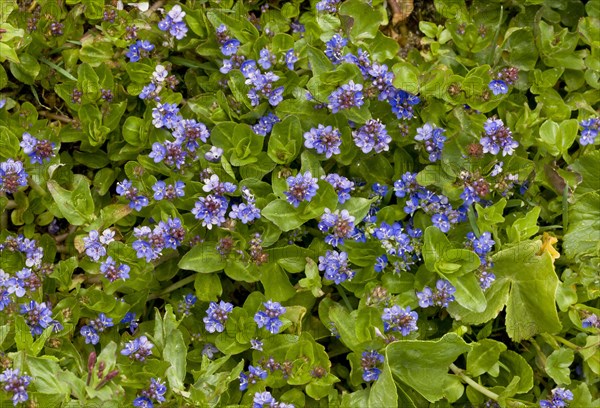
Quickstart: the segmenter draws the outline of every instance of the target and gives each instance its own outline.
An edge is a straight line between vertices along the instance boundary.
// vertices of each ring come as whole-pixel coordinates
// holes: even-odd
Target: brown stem
[[[76,226],[71,225],[68,230],[68,231],[62,234],[55,236],[54,238],[57,244],[62,242],[66,240],[77,228]]]
[[[66,123],[73,123],[74,119],[67,117],[67,116],[55,114],[47,111],[39,111],[38,114],[47,118],[57,120]]]
[[[150,15],[164,4],[166,2],[163,0],[159,0],[152,4],[152,5],[145,13],[146,15]]]

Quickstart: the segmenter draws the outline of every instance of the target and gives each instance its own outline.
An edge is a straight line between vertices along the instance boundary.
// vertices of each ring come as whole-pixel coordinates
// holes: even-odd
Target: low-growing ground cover
[[[36,407],[229,407],[598,407],[600,215],[600,116],[600,4],[570,0],[484,1],[438,0],[433,2],[345,0],[246,2],[232,0],[138,3],[107,0],[5,0],[0,3],[0,390],[0,404]]]

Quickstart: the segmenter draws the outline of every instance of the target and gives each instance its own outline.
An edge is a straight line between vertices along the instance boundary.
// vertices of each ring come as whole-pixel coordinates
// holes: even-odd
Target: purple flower
[[[363,85],[354,83],[352,80],[347,84],[345,84],[335,90],[328,98],[329,102],[328,107],[334,113],[344,109],[349,109],[353,107],[361,107],[364,103],[363,92],[362,94]]]
[[[29,326],[32,336],[41,335],[44,330],[51,325],[53,325],[55,330],[59,329],[59,323],[52,319],[52,310],[47,306],[45,302],[38,303],[32,300],[28,303],[20,305],[20,314],[24,315],[25,320]]]
[[[378,120],[370,119],[363,126],[353,133],[354,141],[357,147],[361,149],[363,153],[368,153],[373,150],[377,153],[389,150],[389,144],[392,140],[392,139],[387,132],[385,125]]]
[[[30,376],[26,375],[19,376],[19,369],[11,369],[7,368],[0,376],[0,381],[3,385],[2,387],[5,391],[13,394],[12,397],[13,405],[15,406],[22,402],[28,401],[28,396],[27,389],[32,379]]]
[[[325,54],[334,64],[338,64],[342,62],[342,54],[343,48],[348,44],[348,39],[345,38],[338,34],[334,34],[333,36],[326,44]]]
[[[337,246],[344,243],[344,239],[350,238],[354,230],[354,222],[355,218],[349,214],[348,210],[337,211],[333,214],[330,209],[326,208],[318,225],[318,229],[324,232],[333,229],[332,233],[325,238],[325,242],[333,246]]]
[[[596,314],[592,313],[592,314],[588,316],[582,320],[582,327],[585,328],[596,328],[600,329],[600,320]]]
[[[235,219],[239,219],[243,224],[247,224],[261,217],[260,210],[252,203],[241,203],[232,205],[232,209],[229,214],[230,218]]]
[[[186,14],[179,5],[174,5],[172,9],[168,12],[164,19],[158,23],[158,28],[162,31],[169,31],[169,33],[177,39],[180,40],[184,38],[188,30],[187,26],[183,20]]]
[[[345,177],[335,173],[332,173],[321,177],[335,188],[334,189],[338,195],[338,200],[340,204],[342,204],[351,198],[350,193],[354,188],[354,183]]]
[[[213,192],[219,195],[222,195],[227,193],[231,194],[237,189],[236,185],[230,182],[221,182],[219,176],[213,173],[210,177],[205,178],[202,180],[205,185],[203,187],[203,191],[208,192]]]
[[[540,407],[545,408],[561,408],[569,406],[567,401],[572,401],[574,397],[573,393],[569,390],[564,389],[559,387],[552,390],[551,393],[551,400],[540,400]]]
[[[298,61],[298,57],[294,50],[295,49],[291,49],[286,52],[285,57],[285,62],[287,66],[288,69],[292,71],[294,70],[294,64]]]
[[[488,85],[488,87],[492,92],[494,95],[507,94],[508,92],[508,85],[502,80],[492,80]]]
[[[202,220],[202,226],[212,230],[213,225],[219,226],[225,222],[225,216],[228,206],[228,202],[225,197],[218,195],[212,195],[212,194],[205,197],[200,197],[191,211],[196,219]]]
[[[286,312],[286,308],[282,306],[279,302],[274,302],[270,300],[262,304],[266,310],[260,310],[254,315],[254,320],[257,324],[259,328],[265,327],[267,330],[273,334],[278,334],[283,323],[279,318],[279,316]]]
[[[413,106],[419,103],[420,99],[416,96],[410,94],[405,91],[398,89],[394,89],[389,92],[387,100],[391,107],[392,111],[398,119],[412,119],[414,116]]]
[[[130,208],[134,209],[137,211],[141,211],[143,207],[148,206],[150,201],[144,196],[139,194],[137,188],[133,187],[132,182],[126,179],[119,183],[118,181],[116,191],[120,196],[123,196],[130,200],[129,204]]]
[[[394,190],[396,196],[402,198],[418,190],[420,187],[416,179],[417,173],[406,172],[406,173],[402,175],[401,179],[394,182]]]
[[[390,308],[384,308],[382,319],[384,323],[384,328],[385,332],[393,331],[400,332],[403,336],[407,336],[412,332],[418,330],[417,324],[418,316],[416,312],[412,311],[408,305],[405,310],[396,304]]]
[[[125,280],[129,278],[130,267],[125,264],[117,264],[112,257],[108,256],[105,261],[101,264],[100,269],[103,275],[111,282],[121,279]]]
[[[310,201],[315,196],[318,189],[317,178],[313,178],[311,172],[306,171],[303,176],[300,172],[297,176],[291,176],[287,178],[288,190],[284,192],[287,198],[288,202],[297,208],[302,201]]]
[[[206,152],[204,156],[207,161],[212,162],[218,162],[220,159],[223,153],[223,149],[219,148],[215,146],[212,146],[208,152]]]
[[[28,182],[27,183],[28,174],[25,172],[22,161],[15,161],[11,158],[6,161],[0,163],[0,193],[5,192],[9,194],[13,194],[17,191],[19,187],[27,186]]]
[[[241,373],[239,378],[240,384],[239,388],[241,392],[247,389],[249,384],[257,384],[258,380],[262,380],[266,379],[268,375],[267,371],[258,366],[256,367],[249,365],[249,374]]]
[[[372,80],[372,86],[379,90],[379,95],[378,99],[381,101],[386,100],[392,94],[395,89],[392,84],[394,77],[393,73],[388,71],[388,66],[384,64],[373,63],[367,72]]]
[[[320,255],[318,269],[321,271],[326,271],[324,275],[326,279],[333,281],[337,284],[339,284],[347,280],[351,280],[354,276],[354,272],[348,265],[348,254],[345,252],[339,252],[335,251],[327,251],[324,257]]]
[[[233,311],[233,306],[231,303],[225,302],[221,300],[219,304],[212,302],[209,305],[209,307],[206,311],[206,315],[203,319],[205,326],[206,330],[210,333],[219,332],[223,332],[225,328],[225,323],[229,315]]]
[[[374,350],[362,352],[361,365],[362,370],[363,368],[363,373],[362,377],[364,381],[369,382],[374,381],[378,379],[382,371],[376,366],[384,362],[384,356],[376,351]]]
[[[163,200],[161,199],[173,200],[176,198],[185,196],[185,190],[184,192],[185,184],[181,181],[176,181],[175,185],[171,184],[167,185],[164,181],[160,180],[154,184],[152,188],[154,192],[153,198],[156,200]]]
[[[325,158],[330,158],[332,155],[341,153],[340,147],[342,142],[341,138],[341,134],[338,129],[331,126],[324,126],[319,124],[317,128],[313,128],[308,132],[304,133],[305,142],[304,145],[308,148],[315,149],[318,154],[325,154]]]
[[[26,131],[22,136],[23,140],[20,144],[24,151],[30,158],[31,165],[37,163],[42,165],[44,160],[49,160],[56,155],[53,150],[56,145],[48,140],[39,140],[28,133]]]
[[[231,56],[235,54],[236,54],[238,49],[241,44],[239,40],[235,39],[231,39],[227,41],[222,45],[221,50],[222,54],[226,56]]]
[[[262,68],[266,70],[271,68],[275,62],[275,56],[266,48],[264,48],[260,50],[259,55],[260,57],[257,62]]]
[[[585,145],[594,144],[596,138],[597,138],[600,126],[600,118],[590,118],[580,122],[580,124],[583,128],[580,135],[580,143],[582,146]]]
[[[423,127],[417,129],[417,134],[414,139],[418,141],[424,142],[425,150],[429,155],[429,161],[434,162],[440,160],[442,151],[446,138],[443,134],[446,131],[442,128],[433,127],[430,123],[426,123]]]
[[[280,120],[274,113],[270,112],[264,116],[259,119],[258,123],[252,126],[253,131],[257,134],[262,136],[266,136],[270,133],[272,129],[274,124],[280,122]]]
[[[210,135],[209,131],[205,125],[192,119],[183,119],[177,123],[173,131],[173,136],[175,137],[177,145],[185,146],[189,151],[194,152],[199,146],[198,140],[206,143]]]
[[[156,108],[152,109],[153,124],[156,128],[160,128],[164,127],[171,130],[175,129],[179,123],[183,119],[179,114],[179,109],[176,104],[163,103],[158,103]]]
[[[483,153],[489,153],[496,155],[502,150],[502,156],[512,155],[514,151],[519,145],[519,143],[513,139],[511,131],[504,124],[502,120],[490,118],[484,123],[485,136],[481,138],[480,142],[483,147]]]
[[[121,350],[121,354],[135,360],[142,362],[149,356],[152,355],[152,349],[154,346],[148,339],[146,336],[141,336],[125,344],[125,347]]]
[[[419,307],[426,308],[432,306],[448,307],[449,303],[455,300],[453,295],[456,290],[447,280],[438,280],[436,283],[436,290],[434,293],[432,289],[426,286],[422,292],[417,292],[417,297],[419,301]]]

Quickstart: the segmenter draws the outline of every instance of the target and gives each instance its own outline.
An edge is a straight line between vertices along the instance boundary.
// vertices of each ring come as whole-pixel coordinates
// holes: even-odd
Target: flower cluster
[[[178,312],[184,315],[184,316],[188,316],[191,314],[191,310],[195,305],[197,302],[198,298],[194,295],[191,293],[189,293],[184,296],[182,301],[179,302],[178,307]]]
[[[262,392],[256,392],[253,399],[253,403],[252,408],[264,408],[265,406],[271,408],[295,408],[294,404],[290,404],[276,401],[276,400],[269,391]]]
[[[219,333],[224,331],[226,322],[230,313],[232,312],[233,308],[232,304],[221,300],[218,304],[214,302],[211,302],[208,309],[206,311],[206,316],[202,319],[205,325],[205,329],[210,333],[219,332]]]
[[[384,356],[375,350],[370,350],[362,353],[361,362],[361,367],[363,370],[362,379],[367,382],[376,381],[379,377],[381,373],[381,369],[377,368],[377,365],[384,363]]]
[[[514,84],[518,79],[518,69],[514,67],[506,67],[501,70],[496,75],[497,79],[492,80],[488,85],[488,87],[494,95],[507,94],[509,89],[508,86]]]
[[[254,317],[254,320],[257,324],[259,328],[265,327],[267,330],[273,334],[278,334],[283,324],[279,317],[286,312],[286,308],[282,306],[279,302],[274,302],[269,300],[263,304],[265,309],[257,311]]]
[[[328,250],[324,256],[320,256],[319,259],[318,269],[321,271],[326,271],[324,275],[326,279],[333,281],[337,284],[339,284],[347,280],[351,280],[354,276],[355,272],[348,266],[348,254],[345,252],[330,251]]]
[[[174,182],[176,183],[167,185],[165,181],[159,180],[151,187],[154,192],[153,198],[158,201],[165,199],[171,201],[176,198],[185,197],[185,183],[181,181]]]
[[[561,408],[568,407],[569,404],[568,401],[572,401],[574,397],[573,393],[569,390],[564,389],[559,387],[552,390],[551,393],[551,399],[545,400],[541,400],[539,404],[541,408]]]
[[[587,145],[594,144],[599,132],[600,126],[600,118],[590,118],[580,122],[580,126],[584,128],[583,129],[580,134],[580,138],[579,140],[581,145]]]
[[[349,109],[355,107],[360,108],[364,103],[364,99],[362,90],[364,86],[355,83],[351,80],[348,84],[345,84],[333,91],[328,98],[329,102],[328,107],[334,114],[342,110]]]
[[[27,401],[29,397],[27,389],[32,379],[29,375],[19,375],[21,370],[7,368],[0,375],[0,382],[4,391],[13,394],[11,398],[15,406],[22,402]]]
[[[236,204],[232,205],[232,209],[229,214],[230,218],[235,219],[239,219],[243,224],[247,224],[252,222],[260,218],[261,216],[260,210],[255,206],[255,198],[254,196],[247,187],[241,187],[242,197],[247,201],[244,203]]]
[[[395,305],[390,308],[384,308],[382,318],[384,325],[384,329],[386,333],[391,331],[396,332],[400,332],[402,336],[406,336],[413,332],[418,330],[417,323],[418,317],[417,313],[411,310],[410,306],[408,306],[404,309],[397,305]]]
[[[157,259],[161,256],[163,249],[167,248],[176,249],[182,242],[185,236],[185,230],[179,218],[170,218],[165,221],[161,221],[152,229],[147,226],[138,227],[134,228],[134,235],[137,239],[131,244],[138,258],[145,258],[147,262]]]
[[[347,210],[331,212],[330,208],[326,208],[318,225],[319,230],[324,232],[332,229],[332,233],[326,236],[325,242],[336,247],[344,243],[344,239],[350,238],[354,230],[354,225],[355,217],[351,216]]]
[[[353,136],[355,144],[364,153],[368,153],[372,151],[379,153],[389,150],[389,144],[392,140],[391,136],[387,133],[386,126],[377,119],[369,119],[363,126],[353,133]]]
[[[56,145],[48,140],[39,140],[30,134],[26,132],[22,134],[22,141],[20,145],[23,149],[24,153],[30,157],[31,164],[36,164],[34,163],[43,164],[43,160],[48,160],[55,156],[54,149]]]
[[[112,327],[113,325],[112,319],[107,317],[104,313],[100,313],[96,319],[89,321],[88,325],[81,326],[80,333],[85,339],[85,343],[95,345],[100,341],[99,333],[103,332],[108,328]]]
[[[21,161],[16,161],[12,159],[8,159],[7,161],[0,163],[0,193],[4,193],[13,194],[17,191],[19,187],[27,186],[28,182],[27,180],[28,176],[27,172],[25,170]]]
[[[280,120],[274,113],[270,112],[266,115],[261,117],[256,124],[252,126],[253,131],[258,135],[263,136],[267,136],[271,131],[273,127],[276,123],[280,122]]]
[[[51,326],[55,332],[62,330],[62,325],[57,321],[52,318],[52,308],[44,302],[40,303],[32,300],[27,303],[20,305],[20,314],[23,315],[28,325],[33,336],[41,335],[45,329]]]
[[[244,373],[241,373],[239,378],[240,384],[239,388],[241,392],[247,389],[249,384],[256,384],[258,380],[265,380],[269,374],[265,370],[260,367],[255,367],[251,365],[248,367],[249,371],[248,374]]]
[[[351,198],[350,194],[355,188],[355,183],[351,181],[347,178],[336,173],[332,173],[321,177],[335,188],[334,189],[338,195],[338,200],[340,204],[342,204]]]
[[[508,127],[506,127],[501,119],[488,118],[484,125],[485,136],[480,139],[480,143],[483,148],[483,153],[490,153],[496,156],[502,149],[502,155],[504,156],[513,154],[515,149],[520,145],[512,136],[512,133]]]
[[[145,361],[148,356],[152,355],[152,348],[155,346],[148,339],[146,336],[140,336],[140,337],[126,343],[124,348],[119,352],[123,355],[141,362]]]
[[[162,31],[167,31],[174,37],[178,40],[183,39],[186,35],[188,28],[184,20],[183,20],[186,14],[179,5],[174,5],[171,9],[166,15],[165,18],[158,23],[158,28]]]
[[[481,288],[485,290],[488,289],[495,280],[495,275],[489,270],[494,267],[489,257],[489,254],[496,242],[492,238],[490,232],[484,232],[477,238],[473,232],[469,232],[467,235],[467,241],[466,246],[476,252],[480,259],[480,266],[477,272],[478,277]]]
[[[414,138],[415,140],[423,142],[425,151],[428,153],[430,162],[435,162],[440,160],[442,151],[446,138],[443,134],[446,129],[435,127],[428,122],[421,127],[417,129],[417,134]]]
[[[582,327],[585,328],[593,328],[600,329],[600,321],[599,316],[593,313],[583,319],[582,322]]]
[[[128,51],[125,55],[129,58],[130,62],[136,62],[140,61],[140,59],[148,56],[150,52],[154,50],[155,46],[149,41],[145,40],[139,40],[130,46]]]
[[[302,201],[310,201],[316,194],[319,187],[317,183],[319,179],[311,177],[313,176],[308,170],[304,174],[298,173],[295,177],[291,176],[286,179],[288,186],[288,191],[283,192],[287,198],[288,202],[297,208]]]
[[[400,264],[398,264],[399,272],[406,270],[410,270],[412,264],[418,260],[420,256],[417,250],[418,242],[422,234],[421,230],[407,226],[406,230],[401,223],[397,222],[391,225],[387,224],[386,222],[382,222],[379,227],[375,228],[372,233],[373,237],[377,239],[387,255],[394,257],[399,258]],[[388,260],[387,256],[379,258],[380,266],[379,271],[383,270],[387,264]],[[376,270],[379,268],[376,264]]]
[[[138,188],[134,187],[131,181],[126,179],[121,182],[117,183],[116,192],[121,196],[126,197],[129,201],[129,207],[137,211],[141,211],[143,207],[149,206],[149,201],[147,197],[139,193]]]
[[[448,307],[449,303],[454,301],[455,299],[453,295],[456,291],[456,288],[451,283],[446,280],[437,280],[436,285],[435,292],[430,287],[426,286],[422,292],[417,292],[417,296],[420,307],[425,308],[432,306]]]
[[[319,124],[317,128],[313,128],[304,134],[305,142],[305,147],[316,150],[318,154],[324,154],[327,159],[331,157],[332,155],[341,153],[340,147],[342,142],[341,138],[341,134],[339,130],[330,126],[324,126]]]
[[[149,387],[141,392],[141,396],[137,397],[133,402],[133,407],[148,408],[154,408],[154,402],[159,404],[165,401],[165,394],[167,390],[166,384],[159,378],[151,378]]]

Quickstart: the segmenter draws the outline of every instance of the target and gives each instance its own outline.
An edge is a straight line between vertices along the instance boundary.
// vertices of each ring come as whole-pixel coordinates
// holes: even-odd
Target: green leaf
[[[562,348],[554,351],[546,360],[546,365],[545,369],[548,375],[559,385],[568,385],[571,383],[570,374],[570,366],[573,362],[574,358],[574,351],[569,349]]]
[[[166,374],[170,389],[177,393],[184,391],[184,380],[186,375],[187,359],[186,361],[187,351],[187,346],[183,339],[183,336],[180,330],[174,330],[168,335],[165,346],[163,350],[163,356],[165,361],[169,362],[172,365],[166,370]]]
[[[206,274],[200,273],[196,275],[194,282],[195,293],[199,300],[204,301],[217,301],[221,295],[223,291],[220,278],[217,274]]]
[[[47,186],[54,200],[63,216],[73,225],[82,225],[93,220],[94,216],[94,202],[91,195],[89,182],[87,178],[81,175],[75,174],[73,183],[74,189],[70,191],[63,188],[54,180],[48,181]]]
[[[514,243],[520,242],[534,235],[539,231],[539,227],[537,223],[538,218],[542,207],[536,207],[529,211],[526,215],[519,218],[507,229],[507,233],[510,240]]]
[[[195,246],[182,257],[178,264],[179,268],[204,273],[210,273],[222,270],[226,266],[227,262],[218,251],[216,242],[204,242]]]
[[[371,388],[369,395],[367,407],[371,408],[394,407],[398,407],[398,395],[388,360],[386,359],[382,368],[382,372]]]
[[[500,251],[493,256],[494,270],[497,279],[494,285],[502,285],[506,282],[510,283],[506,312],[506,327],[509,335],[513,341],[522,341],[542,332],[553,333],[560,331],[561,327],[556,308],[555,296],[558,285],[558,278],[554,270],[554,265],[550,254],[545,250],[541,256],[536,255],[540,249],[541,241],[524,241],[512,247]]]
[[[282,121],[274,125],[270,137],[268,147],[268,155],[273,161],[279,164],[289,164],[294,160],[301,150],[303,138],[302,137],[302,128],[299,119],[295,116],[289,116]]]
[[[278,199],[269,203],[266,207],[262,209],[261,214],[267,219],[272,222],[283,231],[290,231],[302,225],[305,221],[297,212],[295,208],[285,200]]]
[[[371,39],[376,37],[380,25],[384,24],[383,15],[380,11],[375,9],[369,4],[360,0],[349,0],[344,2],[343,2],[339,8],[339,16],[348,16],[349,26],[345,28],[350,30],[350,39],[353,41],[358,41],[362,39]]]
[[[70,387],[65,383],[59,381],[57,375],[58,373],[62,373],[59,364],[55,361],[53,357],[39,358],[28,356],[26,360],[27,362],[28,372],[33,379],[32,384],[39,393],[46,394],[57,394],[64,395],[63,399],[70,394]]]
[[[566,255],[571,259],[580,259],[585,257],[596,256],[600,255],[600,241],[598,237],[600,234],[600,195],[596,192],[590,192],[576,197],[575,204],[569,207],[569,223],[568,228],[563,240],[563,247]]]
[[[449,367],[461,354],[470,351],[471,347],[460,337],[454,333],[447,333],[440,339],[434,341],[408,340],[392,342],[386,349],[386,359],[389,363],[392,373],[399,381],[413,388],[430,402],[438,401],[448,395],[448,387],[456,381],[453,375],[448,374]]]
[[[483,339],[473,345],[472,349],[467,356],[467,370],[471,376],[479,376],[487,372],[491,372],[494,367],[498,365],[500,354],[507,349],[506,345],[497,341],[489,339]]]
[[[285,301],[291,298],[296,292],[290,281],[288,276],[282,268],[275,264],[270,264],[263,270],[261,279],[264,289],[264,293],[267,298],[276,301]]]
[[[35,79],[40,72],[40,66],[36,57],[26,53],[20,54],[20,62],[16,63],[12,61],[10,63],[10,68],[11,72],[16,79],[26,84],[30,85],[34,84]]]

